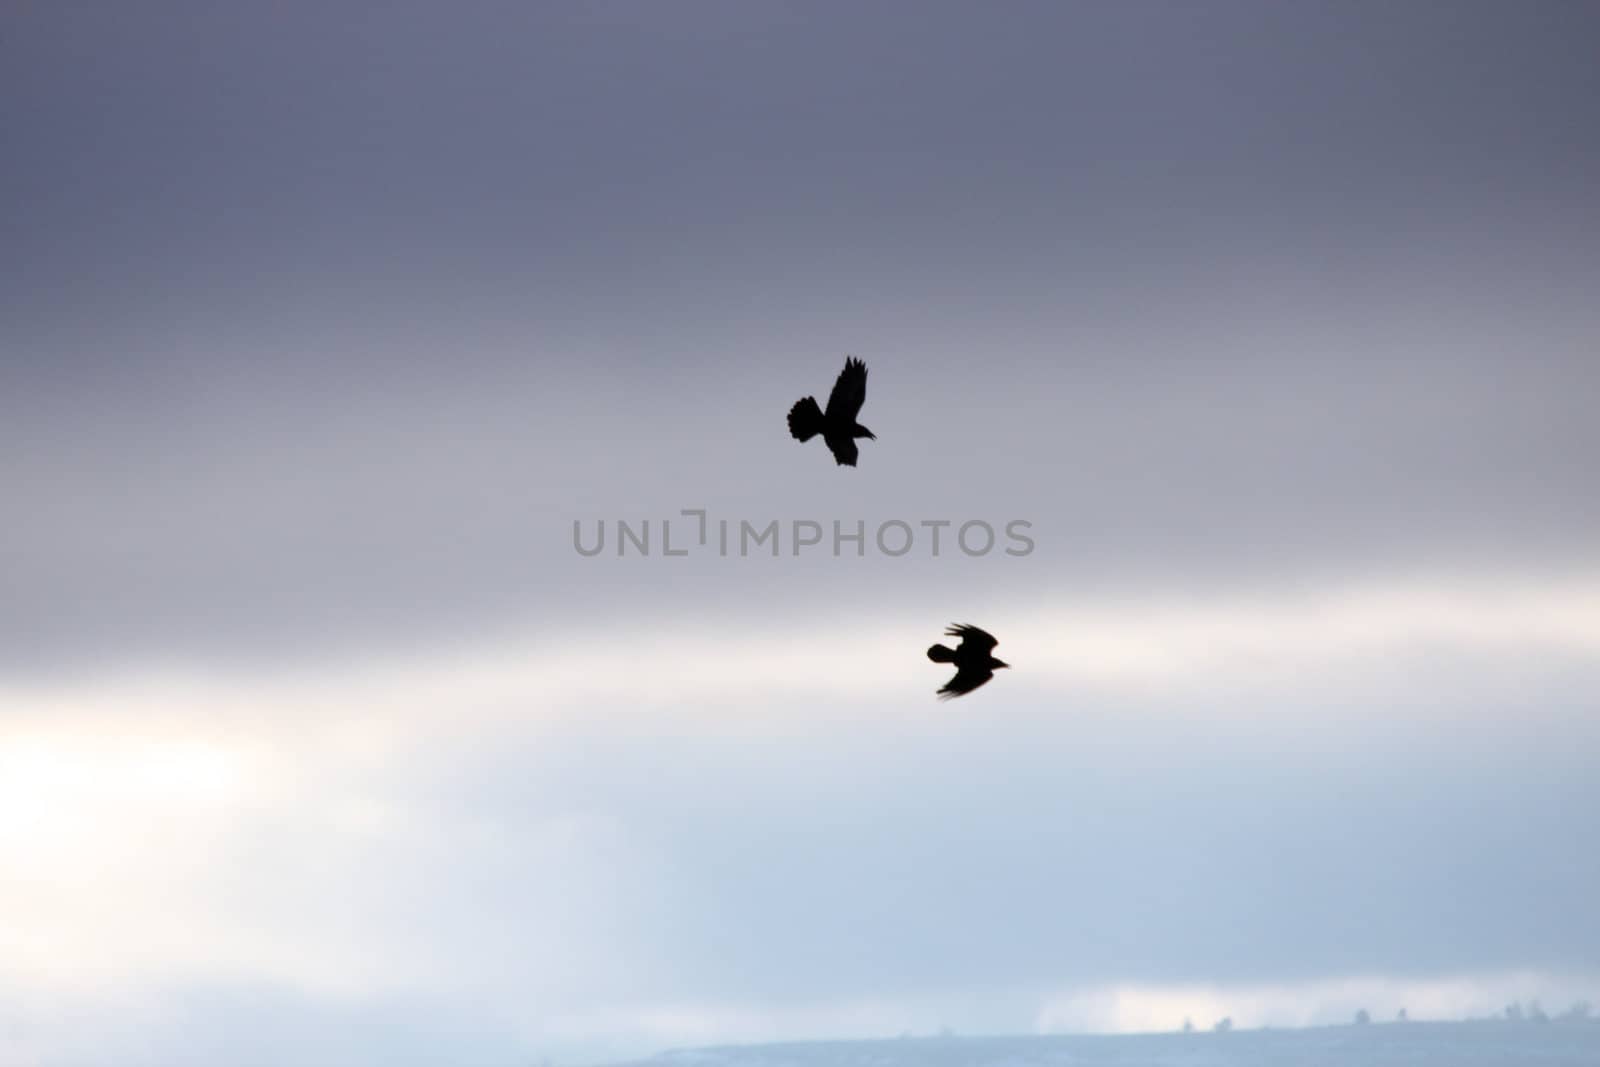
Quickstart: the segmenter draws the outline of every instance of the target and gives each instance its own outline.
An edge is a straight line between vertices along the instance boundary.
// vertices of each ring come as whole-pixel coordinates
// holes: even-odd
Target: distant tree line
[[[1552,1021],[1565,1022],[1590,1022],[1595,1020],[1593,1005],[1587,1000],[1575,1001],[1559,1014],[1552,1016],[1545,1011],[1538,1000],[1531,1000],[1524,1004],[1514,1001],[1505,1007],[1502,1014],[1505,1021],[1520,1022],[1548,1023]]]
[[[1553,1021],[1563,1023],[1587,1023],[1600,1022],[1592,1004],[1586,1000],[1575,1001],[1559,1014],[1552,1016],[1545,1011],[1538,1000],[1530,1000],[1526,1004],[1514,1001],[1507,1005],[1500,1014],[1490,1018],[1513,1022],[1549,1023]],[[1216,1033],[1229,1033],[1235,1025],[1231,1015],[1215,1020],[1210,1029]],[[1372,1015],[1363,1007],[1354,1013],[1351,1025],[1362,1026],[1372,1025]],[[1185,1017],[1182,1022],[1182,1033],[1193,1033],[1197,1029],[1191,1017]],[[1410,1018],[1406,1008],[1400,1007],[1395,1016],[1395,1023],[1407,1023]]]

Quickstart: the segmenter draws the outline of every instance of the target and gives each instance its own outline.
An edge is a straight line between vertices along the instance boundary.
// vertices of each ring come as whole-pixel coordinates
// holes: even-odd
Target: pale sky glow
[[[528,963],[536,985],[558,989],[586,948],[583,927],[599,932],[614,920],[589,897],[617,874],[616,857],[642,844],[628,807],[557,810],[513,826],[489,813],[441,809],[431,787],[407,782],[415,771],[429,779],[467,748],[534,745],[591,724],[600,708],[608,725],[703,738],[768,736],[805,761],[818,728],[971,733],[974,716],[925,701],[940,678],[916,653],[930,636],[917,620],[867,620],[847,635],[835,674],[812,681],[806,666],[830,655],[830,639],[753,635],[730,641],[689,626],[667,635],[568,632],[558,648],[538,637],[340,667],[248,674],[163,675],[8,687],[0,697],[0,838],[15,872],[0,888],[0,909],[31,921],[6,927],[3,971],[8,980],[90,992],[110,982],[204,974],[254,975],[345,998],[457,989],[507,965],[423,928],[402,932],[383,914],[356,919],[339,901],[359,890],[341,881],[386,852],[455,863],[507,849],[538,873],[530,895],[563,918],[547,925],[519,907],[520,937],[543,947]],[[1022,639],[1005,645],[1028,701],[1051,703],[1065,722],[1113,698],[1140,702],[1143,729],[1200,713],[1209,694],[1230,703],[1211,724],[1277,717],[1301,688],[1357,693],[1368,702],[1405,690],[1411,656],[1422,649],[1482,672],[1491,663],[1593,659],[1600,647],[1600,585],[1584,574],[1561,581],[1374,582],[1291,594],[1088,603],[1052,610],[1025,604],[999,614]],[[1508,989],[1568,990],[1583,982],[1486,976],[1418,980],[1342,979],[1309,986],[1129,987],[1039,997],[1037,1031],[1157,1029],[1221,1013],[1279,1026],[1333,1020],[1361,1005],[1400,1001],[1445,1017],[1482,1011]],[[929,1003],[892,999],[869,1010],[832,1002],[807,1013],[745,1005],[672,1007],[672,999],[592,1016],[577,1005],[546,1020],[549,1039],[635,1038],[661,1043],[787,1036],[813,1028],[843,1036],[941,1026],[964,1011],[948,994]],[[300,851],[332,860],[331,869],[277,870],[273,825],[292,827]],[[1299,718],[1304,735],[1344,731],[1371,713],[1361,705]],[[607,669],[616,643],[631,649],[627,673]],[[300,906],[272,908],[260,894],[289,892]],[[785,699],[754,704],[776,681]],[[1003,709],[976,716],[995,727]]]
[[[619,714],[652,715],[694,693],[688,714],[750,716],[746,702],[776,683],[793,696],[812,698],[919,692],[938,680],[936,670],[904,652],[940,640],[941,623],[870,616],[848,625],[845,641],[820,631],[825,616],[797,619],[799,636],[745,630],[730,636],[696,624],[629,631],[626,626],[502,637],[477,648],[448,648],[395,660],[375,656],[336,667],[314,664],[298,672],[194,673],[175,667],[71,684],[34,684],[0,689],[0,703],[10,721],[163,722],[184,733],[227,710],[228,732],[253,724],[271,734],[284,728],[357,756],[381,757],[397,737],[499,720],[529,730],[603,700]],[[1565,655],[1587,658],[1600,654],[1600,576],[1580,572],[1563,578],[1363,581],[1348,586],[1251,595],[1113,600],[1044,607],[1024,601],[993,610],[1018,632],[1001,651],[1028,666],[1028,683],[1071,693],[1073,686],[1141,692],[1258,682],[1322,671],[1347,676],[1353,667],[1435,649],[1459,655]],[[198,746],[135,756],[153,781],[160,757],[180,780],[202,781],[214,748]],[[226,778],[226,767],[211,762],[212,781]],[[618,647],[626,649],[626,670],[618,670]],[[108,742],[92,733],[86,742],[104,749]],[[61,773],[93,777],[85,767]]]
[[[1171,3],[682,3],[22,6],[0,36],[1,238],[0,454],[0,1066],[598,1065],[682,1044],[935,1033],[1018,1033],[1339,1022],[1358,1009],[1450,1017],[1599,996],[1600,662],[1599,167],[1593,5]],[[864,552],[788,551],[799,522],[1030,524],[1026,556]],[[846,470],[785,432],[789,405],[828,389],[848,354],[870,367],[861,465]],[[687,510],[786,530],[782,553],[660,555],[658,524]],[[947,704],[925,651],[953,621],[991,629],[1011,670]],[[652,521],[657,552],[581,557],[571,531]]]

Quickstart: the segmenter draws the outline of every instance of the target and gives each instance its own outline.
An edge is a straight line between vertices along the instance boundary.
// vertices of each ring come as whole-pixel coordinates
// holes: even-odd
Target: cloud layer
[[[0,852],[0,994],[0,1061],[81,1063],[348,1062],[601,1058],[667,1044],[746,1037],[1153,1025],[1227,1000],[1276,1023],[1355,991],[1463,1011],[1512,989],[1593,989],[1600,672],[1595,281],[1600,275],[1590,7],[1295,7],[1247,3],[1013,6],[1003,17],[941,5],[414,6],[18,12],[0,44],[0,231],[13,269],[0,273]],[[581,557],[571,523],[673,518],[689,507],[738,521],[1030,521],[1029,556]],[[846,472],[783,433],[788,405],[829,386],[847,352],[871,367],[862,467]],[[947,708],[922,650],[957,619],[994,629],[1015,671]]]

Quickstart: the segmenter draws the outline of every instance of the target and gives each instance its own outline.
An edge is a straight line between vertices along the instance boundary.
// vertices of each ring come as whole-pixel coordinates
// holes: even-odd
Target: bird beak
[[[999,662],[995,665],[997,669],[998,668],[1008,668],[1011,666],[1007,663],[1003,662]]]

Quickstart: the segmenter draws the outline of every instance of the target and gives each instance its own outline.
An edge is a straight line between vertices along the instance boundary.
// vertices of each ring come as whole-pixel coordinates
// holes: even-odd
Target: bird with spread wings
[[[945,632],[947,636],[958,637],[962,640],[954,650],[942,644],[935,644],[928,649],[927,656],[933,663],[955,663],[958,672],[936,692],[940,699],[948,699],[969,693],[989,681],[996,669],[1010,667],[1006,663],[994,657],[992,653],[998,642],[996,638],[978,627],[968,624],[952,624]]]
[[[858,456],[857,438],[877,439],[871,431],[856,421],[864,402],[866,389],[867,369],[862,361],[848,356],[845,366],[837,378],[824,411],[813,396],[808,396],[794,404],[787,416],[789,430],[796,440],[804,442],[820,433],[838,465],[856,466]]]

